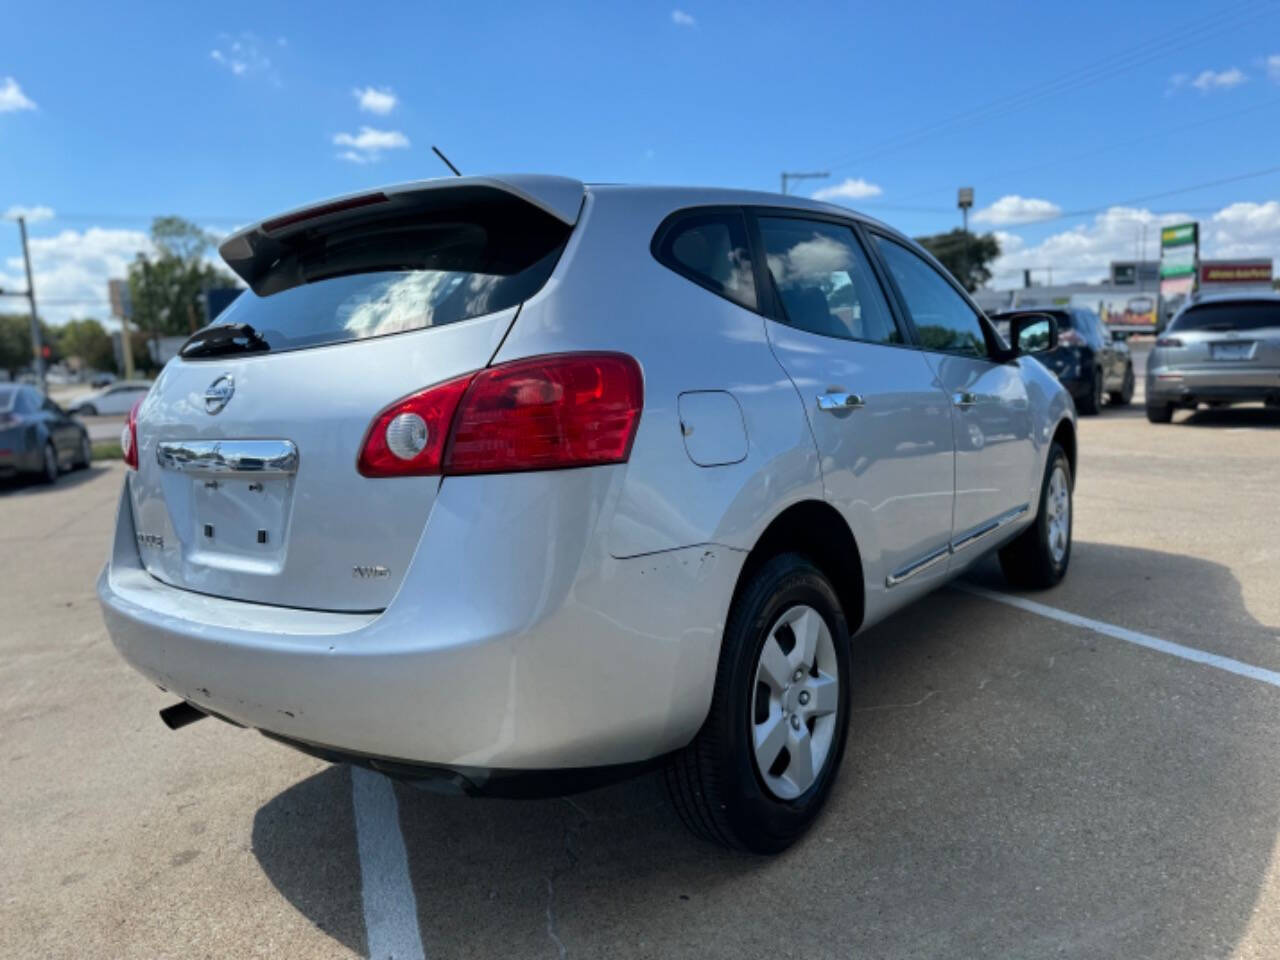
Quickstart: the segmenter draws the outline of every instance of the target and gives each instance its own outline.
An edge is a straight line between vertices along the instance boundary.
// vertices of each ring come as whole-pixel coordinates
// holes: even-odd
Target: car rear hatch
[[[357,469],[358,456],[375,415],[402,396],[487,366],[525,300],[547,281],[576,222],[584,187],[575,181],[532,177],[435,181],[350,197],[263,221],[226,239],[220,252],[250,287],[209,327],[193,336],[165,369],[137,414],[139,466],[129,487],[142,563],[153,576],[173,586],[233,599],[335,611],[375,611],[389,604],[415,551],[440,482],[438,476],[365,477]]]
[[[1230,374],[1232,382],[1241,383],[1258,379],[1258,386],[1280,385],[1274,375],[1280,368],[1280,300],[1267,299],[1249,300],[1205,301],[1192,306],[1181,314],[1158,341],[1164,365],[1177,368],[1181,372],[1199,372],[1207,374]]]

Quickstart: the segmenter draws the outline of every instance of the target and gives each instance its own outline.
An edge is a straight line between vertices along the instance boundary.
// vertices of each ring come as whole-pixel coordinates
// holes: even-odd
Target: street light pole
[[[42,392],[47,394],[46,371],[43,353],[43,346],[38,316],[31,263],[28,246],[28,240],[24,216],[17,216],[20,231],[27,283],[26,295],[29,301],[32,345],[34,358],[34,367]]]

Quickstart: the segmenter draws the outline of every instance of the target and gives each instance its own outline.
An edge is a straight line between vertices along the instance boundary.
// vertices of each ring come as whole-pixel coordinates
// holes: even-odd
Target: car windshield
[[[12,387],[7,387],[0,385],[0,414],[11,413],[15,405],[17,393],[17,389]]]
[[[1171,323],[1169,330],[1184,332],[1196,330],[1215,331],[1244,331],[1268,328],[1280,328],[1280,301],[1229,301],[1200,304],[1189,308]]]

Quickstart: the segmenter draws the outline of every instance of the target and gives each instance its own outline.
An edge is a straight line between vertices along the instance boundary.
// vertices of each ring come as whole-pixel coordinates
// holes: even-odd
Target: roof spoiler
[[[525,202],[569,226],[577,223],[586,190],[581,180],[541,175],[500,175],[424,180],[349,195],[299,208],[258,222],[233,233],[220,244],[219,251],[226,264],[257,293],[263,293],[263,281],[290,246],[289,240],[302,234],[354,226],[362,220],[431,209],[453,205],[470,192],[476,195],[502,193]]]

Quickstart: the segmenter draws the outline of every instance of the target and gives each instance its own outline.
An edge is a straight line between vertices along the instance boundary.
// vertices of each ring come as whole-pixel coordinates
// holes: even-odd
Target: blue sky
[[[1280,254],[1280,172],[1165,197],[1141,198],[1280,165],[1280,5],[1273,0],[1223,0],[1222,4],[1079,2],[1070,6],[1019,3],[775,4],[703,2],[604,4],[378,4],[289,5],[259,3],[27,5],[20,28],[0,37],[0,211],[31,209],[38,287],[49,319],[105,314],[103,283],[141,246],[150,217],[173,212],[217,231],[315,198],[444,172],[429,147],[437,142],[465,172],[550,171],[593,180],[713,184],[776,190],[780,170],[829,170],[830,179],[800,184],[804,193],[844,186],[844,201],[916,234],[958,226],[955,187],[976,187],[976,227],[1001,231],[1003,282],[1023,266],[1053,267],[1055,279],[1101,277],[1110,258],[1135,255],[1146,223],[1148,252],[1154,255],[1157,223],[1186,214],[1202,221],[1209,255]],[[0,221],[0,286],[21,286],[16,226]]]

